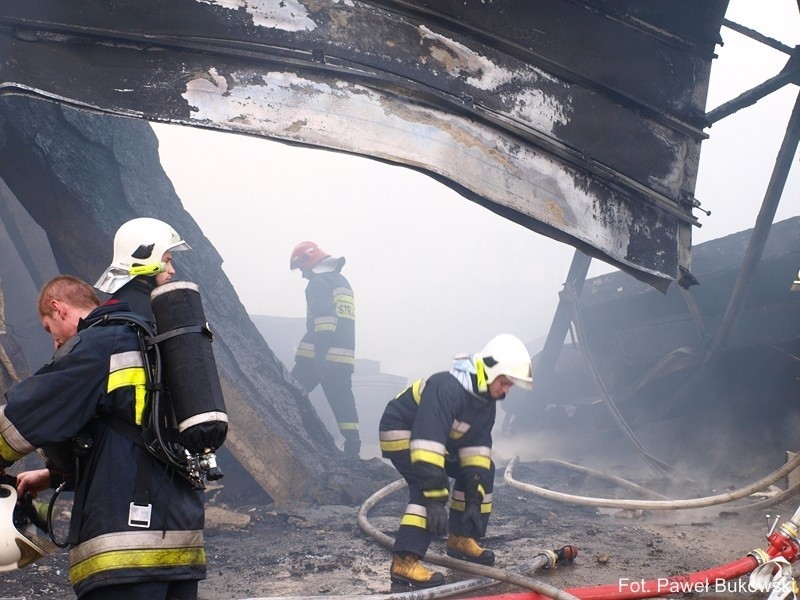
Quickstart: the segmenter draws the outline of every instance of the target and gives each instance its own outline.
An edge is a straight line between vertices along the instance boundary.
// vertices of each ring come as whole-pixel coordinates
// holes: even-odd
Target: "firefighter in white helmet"
[[[143,217],[130,220],[119,227],[114,238],[112,262],[93,286],[100,291],[111,295],[115,300],[127,302],[133,311],[145,317],[150,321],[154,320],[150,303],[150,294],[154,288],[168,282],[175,272],[172,262],[172,252],[192,249],[169,224],[155,218]]]
[[[491,458],[492,432],[496,414],[496,401],[503,399],[513,384],[531,390],[533,384],[530,356],[524,344],[514,335],[500,334],[491,340],[477,354],[456,356],[450,371],[437,373],[425,380],[418,380],[388,403],[379,424],[380,444],[383,456],[389,459],[408,483],[410,497],[395,540],[390,574],[392,581],[422,588],[444,584],[443,574],[428,570],[420,562],[434,536],[447,536],[447,553],[456,558],[486,565],[494,564],[494,552],[479,546],[479,540],[484,536],[492,506],[494,464]],[[450,495],[450,477],[456,480]],[[445,509],[450,500],[449,517]]]

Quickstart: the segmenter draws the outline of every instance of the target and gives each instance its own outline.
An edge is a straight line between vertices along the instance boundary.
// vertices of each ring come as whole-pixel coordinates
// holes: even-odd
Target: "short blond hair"
[[[99,305],[100,301],[92,287],[84,281],[71,275],[58,275],[45,283],[40,292],[38,300],[38,307],[39,315],[43,317],[53,313],[49,303],[54,300],[64,302],[76,308],[92,310]]]

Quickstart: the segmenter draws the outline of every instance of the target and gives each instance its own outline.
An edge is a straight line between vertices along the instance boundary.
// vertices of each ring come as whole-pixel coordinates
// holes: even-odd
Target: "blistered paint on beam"
[[[423,169],[446,176],[459,185],[481,189],[485,198],[511,209],[533,215],[539,220],[594,246],[623,249],[628,247],[627,231],[633,226],[630,213],[623,204],[608,203],[608,210],[593,212],[594,197],[576,172],[568,170],[549,157],[533,152],[511,139],[469,120],[418,106],[404,104],[401,100],[345,81],[332,85],[285,72],[258,74],[259,85],[247,84],[256,78],[252,72],[232,73],[226,79],[213,69],[208,75],[189,81],[184,95],[191,108],[192,119],[201,125],[213,123],[233,131],[302,142],[321,147],[345,149]]]
[[[284,30],[289,32],[304,31],[310,31],[316,28],[316,24],[309,16],[303,2],[295,0],[194,0],[199,3],[216,6],[235,11],[243,11],[250,16],[254,25],[267,28]]]
[[[165,8],[154,0],[116,0],[114,11],[101,10],[89,1],[32,0],[0,6],[0,87],[113,113],[232,131],[359,154],[404,165],[429,173],[472,200],[535,231],[566,242],[661,287],[690,267],[691,207],[702,132],[696,126],[707,84],[710,45],[698,32],[685,31],[687,15],[675,17],[676,30],[660,37],[666,26],[658,14],[646,28],[606,14],[603,0],[542,0],[533,4],[495,0],[487,6],[436,0],[418,2],[309,0],[182,0]],[[699,7],[681,2],[682,10],[697,10],[701,17],[721,0]],[[558,33],[565,19],[571,24],[567,38]],[[624,76],[613,71],[611,60],[619,62]],[[634,71],[649,68],[654,81]],[[652,17],[645,12],[636,14],[635,23]],[[584,47],[594,35],[594,47]]]

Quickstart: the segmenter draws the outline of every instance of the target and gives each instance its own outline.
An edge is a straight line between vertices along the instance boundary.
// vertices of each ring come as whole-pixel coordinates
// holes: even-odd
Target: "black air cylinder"
[[[192,453],[198,454],[209,450],[214,451],[224,443],[227,434],[228,420],[212,347],[212,337],[206,320],[198,287],[195,283],[184,281],[175,281],[155,288],[151,294],[151,302],[156,321],[158,345],[161,351],[164,382],[167,387],[168,398],[172,405],[184,447]]]

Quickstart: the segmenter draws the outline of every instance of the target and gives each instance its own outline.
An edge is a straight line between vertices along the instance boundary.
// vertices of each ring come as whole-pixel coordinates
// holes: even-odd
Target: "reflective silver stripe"
[[[438,442],[427,440],[418,440],[411,440],[410,446],[411,450],[427,450],[442,455],[446,454],[446,446]]]
[[[473,456],[480,456],[491,457],[491,448],[483,446],[474,446],[472,447],[468,447],[460,448],[458,451],[459,458],[462,459]]]
[[[468,432],[471,427],[470,423],[454,420],[451,426],[451,429],[458,432],[462,434]]]
[[[5,415],[6,404],[0,407],[0,456],[3,456],[2,447],[7,445],[10,451],[23,456],[33,452],[36,448],[27,441]],[[18,460],[22,456],[18,456],[14,460]]]
[[[328,351],[328,355],[333,355],[345,357],[354,357],[354,350],[350,349],[334,347],[331,347]]]
[[[329,331],[336,331],[338,320],[336,317],[326,316],[324,317],[319,317],[314,319],[314,332]]]
[[[411,430],[389,430],[385,431],[379,431],[379,439],[382,441],[392,441],[405,439],[409,439],[411,434]]]
[[[129,351],[124,353],[113,354],[110,359],[110,363],[109,372],[114,372],[122,369],[136,367],[144,367],[143,357],[140,351]]]
[[[452,495],[452,499],[455,501],[465,501],[465,493],[460,490],[453,490]],[[483,495],[482,503],[492,503],[492,493]]]
[[[152,291],[150,295],[152,300],[162,294],[176,290],[183,289],[187,289],[195,291],[199,291],[199,286],[195,283],[183,280],[173,281],[163,285],[159,286]],[[185,250],[190,249],[187,244],[184,242],[172,248],[173,251],[178,250]]]
[[[406,508],[405,511],[406,514],[412,514],[423,517],[426,517],[427,515],[426,507],[422,505],[414,504],[409,503]]]
[[[69,551],[69,564],[72,566],[99,554],[110,551],[131,550],[154,548],[174,548],[201,547],[203,543],[203,530],[175,531],[160,531],[128,531],[105,534],[91,539],[78,545]]]
[[[200,423],[216,421],[228,422],[228,417],[225,412],[217,411],[208,411],[210,412],[201,413],[193,416],[179,423],[178,428],[180,432],[181,432],[190,427]]]

